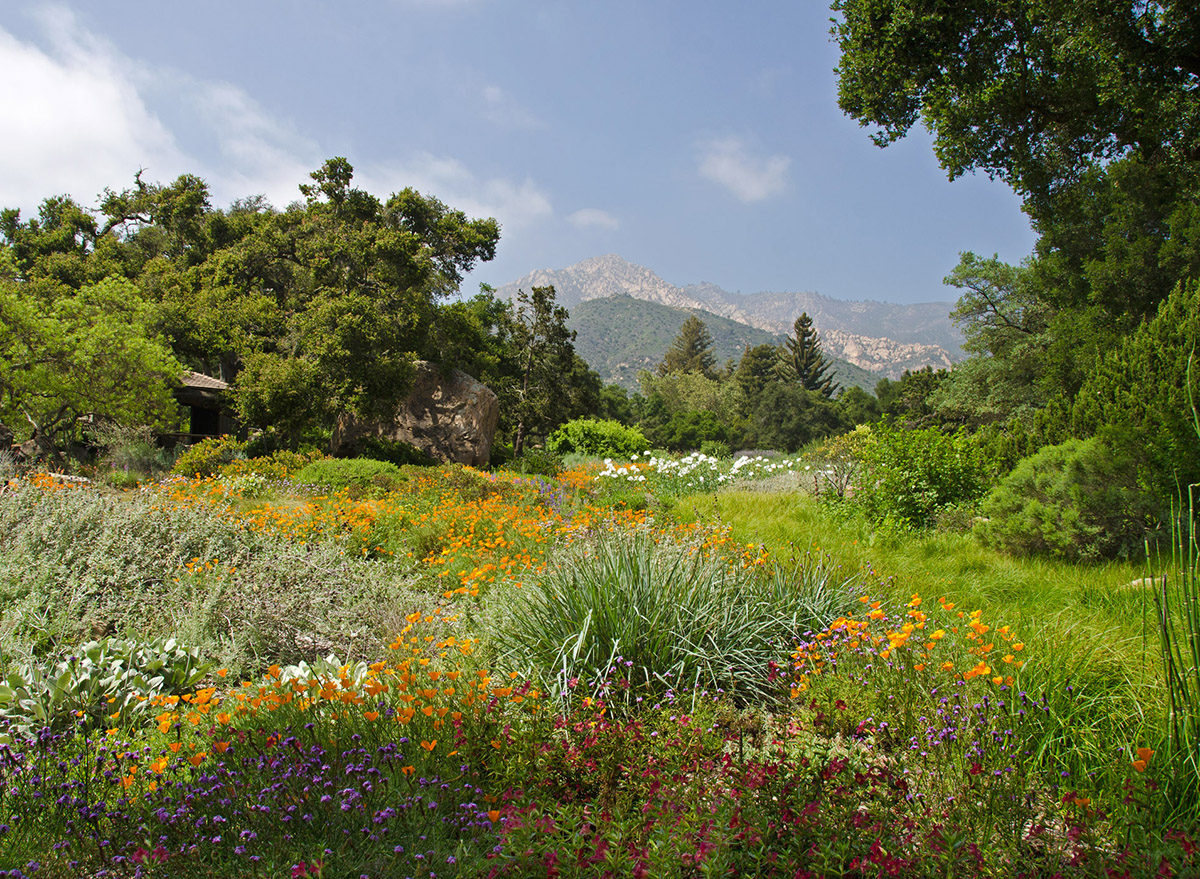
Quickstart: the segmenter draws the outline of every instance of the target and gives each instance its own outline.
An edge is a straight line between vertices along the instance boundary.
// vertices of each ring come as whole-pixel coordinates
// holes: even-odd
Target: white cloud
[[[570,223],[580,229],[591,228],[597,228],[615,230],[620,226],[618,219],[604,210],[593,208],[585,208],[574,212],[566,218]]]
[[[698,171],[701,176],[724,186],[736,197],[744,202],[757,202],[782,193],[788,185],[788,170],[791,160],[782,154],[763,157],[751,155],[743,139],[736,137],[727,137],[706,142],[702,145]]]
[[[497,85],[490,84],[481,89],[484,102],[483,116],[495,124],[510,128],[529,129],[536,129],[544,127],[543,123],[531,112],[518,103],[514,98]]]
[[[49,51],[19,40],[0,28],[0,78],[11,86],[0,91],[0,118],[4,118],[5,135],[0,140],[0,186],[5,206],[19,206],[29,212],[48,195],[69,194],[86,204],[107,186],[116,187],[131,181],[138,168],[180,167],[182,154],[172,135],[147,107],[137,91],[138,66],[118,54],[111,47],[80,31],[70,13],[54,8],[39,16],[51,47]]]
[[[505,231],[513,231],[529,227],[551,216],[553,211],[548,197],[535,182],[527,178],[522,181],[500,178],[481,179],[462,163],[454,158],[423,153],[405,161],[360,169],[356,168],[356,178],[364,188],[381,195],[410,186],[427,195],[433,195],[453,208],[464,211],[469,217],[495,217]]]
[[[104,188],[131,185],[135,172],[145,167],[147,180],[166,182],[187,171],[207,180],[217,207],[241,197],[262,193],[279,208],[300,197],[297,187],[330,155],[319,142],[274,116],[241,87],[225,82],[200,80],[176,70],[148,68],[85,31],[70,12],[54,7],[40,16],[44,46],[20,41],[0,27],[0,78],[23,86],[0,90],[0,118],[5,119],[5,135],[0,140],[0,207],[21,207],[27,216],[48,195],[68,194],[88,206]],[[422,153],[395,163],[355,163],[355,184],[381,197],[409,185],[475,217],[495,216],[509,232],[530,226],[553,214],[547,194],[531,179],[481,178],[455,158]]]

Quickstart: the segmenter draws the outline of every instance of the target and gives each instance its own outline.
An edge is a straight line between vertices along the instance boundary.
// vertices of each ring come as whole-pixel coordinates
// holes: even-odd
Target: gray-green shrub
[[[649,533],[603,532],[568,548],[539,581],[513,594],[498,614],[496,643],[506,647],[508,663],[534,668],[560,697],[591,693],[609,678],[616,687],[606,698],[626,704],[697,686],[713,693],[720,690],[743,702],[778,697],[783,686],[773,677],[771,663],[784,664],[791,650],[806,632],[821,629],[845,610],[853,577],[824,560],[809,557],[764,573]]]
[[[8,662],[27,662],[54,655],[102,634],[143,638],[173,635],[239,674],[252,673],[272,663],[315,659],[334,653],[347,660],[375,655],[404,624],[403,616],[416,600],[408,570],[363,558],[335,539],[303,543],[247,529],[212,507],[167,504],[156,490],[118,496],[84,487],[48,492],[20,481],[0,495],[0,644]]]
[[[1142,552],[1145,538],[1156,522],[1157,501],[1137,484],[1137,463],[1096,437],[1085,440],[1074,439],[1046,448],[1023,460],[983,501],[981,512],[985,519],[975,529],[984,543],[1017,555],[1047,554],[1070,560],[1135,557]]]
[[[27,736],[43,728],[53,728],[76,724],[81,717],[98,724],[115,714],[140,714],[154,709],[149,701],[153,696],[182,694],[191,691],[214,665],[203,660],[196,648],[184,648],[171,636],[147,642],[109,638],[90,641],[71,651],[67,656],[46,661],[10,664],[0,678],[0,743]]]

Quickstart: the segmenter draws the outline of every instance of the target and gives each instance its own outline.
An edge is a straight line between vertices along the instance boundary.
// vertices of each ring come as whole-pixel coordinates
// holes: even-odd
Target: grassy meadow
[[[645,456],[629,461],[574,460],[556,477],[444,467],[382,467],[285,459],[238,460],[203,478],[172,477],[123,491],[37,473],[7,479],[0,503],[0,876],[492,877],[1183,876],[1200,874],[1195,668],[1194,583],[1178,563],[1084,565],[1004,557],[954,527],[918,533],[874,532],[850,506],[814,498],[805,457],[767,460]],[[1143,578],[1168,573],[1166,610]]]

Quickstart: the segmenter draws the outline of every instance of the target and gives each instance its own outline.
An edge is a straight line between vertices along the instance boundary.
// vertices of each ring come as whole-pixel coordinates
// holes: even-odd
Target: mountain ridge
[[[706,281],[681,288],[662,279],[650,269],[629,262],[615,254],[589,258],[560,270],[539,269],[497,289],[497,295],[512,299],[519,289],[554,285],[558,301],[572,311],[585,302],[622,295],[675,308],[716,315],[775,336],[790,336],[795,318],[807,311],[817,328],[826,354],[878,375],[898,379],[904,370],[927,367],[946,368],[963,358],[961,333],[949,317],[952,305],[944,301],[903,305],[873,300],[843,301],[810,291],[736,294]]]

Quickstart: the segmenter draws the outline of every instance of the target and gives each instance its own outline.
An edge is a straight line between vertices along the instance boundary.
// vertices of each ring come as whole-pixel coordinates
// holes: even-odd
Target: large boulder
[[[366,436],[407,443],[423,450],[437,460],[481,467],[487,466],[499,417],[498,398],[488,387],[460,370],[455,369],[444,375],[440,365],[426,361],[417,361],[413,390],[392,419],[381,422],[368,422],[344,417],[338,424],[333,437],[333,452],[338,455],[353,454],[357,441]]]

